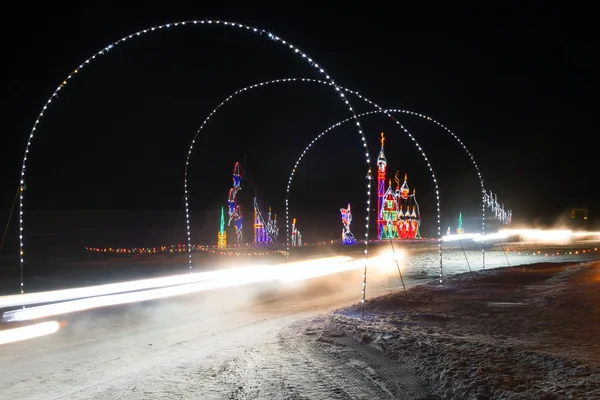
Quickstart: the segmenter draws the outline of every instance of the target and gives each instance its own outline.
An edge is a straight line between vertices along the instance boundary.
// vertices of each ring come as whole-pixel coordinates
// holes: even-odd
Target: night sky
[[[552,218],[573,207],[588,207],[593,213],[599,200],[591,97],[593,45],[592,25],[567,10],[537,9],[503,10],[417,9],[381,10],[305,10],[267,9],[263,11],[167,10],[157,7],[122,9],[105,2],[68,9],[15,9],[3,11],[3,72],[1,76],[0,210],[9,210],[15,195],[25,142],[39,111],[59,83],[86,58],[112,42],[135,31],[170,22],[208,18],[237,21],[269,30],[304,50],[343,86],[356,90],[385,108],[402,108],[427,114],[449,127],[463,140],[478,162],[486,184],[514,213],[516,222]],[[30,153],[25,208],[39,210],[179,210],[182,204],[185,158],[191,141],[205,117],[233,91],[263,81],[290,77],[324,79],[281,45],[241,30],[211,26],[188,26],[139,37],[116,47],[79,73],[52,104],[37,130]],[[330,87],[309,83],[284,83],[249,91],[228,102],[205,126],[192,153],[189,170],[192,213],[225,206],[234,162],[245,160],[246,173],[252,175],[239,196],[243,205],[250,204],[256,185],[263,200],[283,216],[285,189],[294,162],[312,139],[333,124],[351,116]],[[364,208],[366,164],[355,127],[348,123],[328,133],[312,147],[298,169],[289,199],[293,215],[305,220],[328,214],[324,221],[339,222],[339,209],[351,201],[356,211]],[[454,218],[460,210],[468,217],[478,215],[479,185],[475,172],[463,149],[442,129],[411,116],[396,116],[421,144],[438,176],[444,217]],[[391,172],[408,173],[410,187],[416,187],[424,221],[433,221],[435,201],[428,168],[407,135],[382,115],[362,118],[373,162],[379,150],[379,133],[386,132],[386,152]],[[358,112],[373,110],[370,105],[350,95],[349,99]],[[246,221],[252,217],[246,205]]]

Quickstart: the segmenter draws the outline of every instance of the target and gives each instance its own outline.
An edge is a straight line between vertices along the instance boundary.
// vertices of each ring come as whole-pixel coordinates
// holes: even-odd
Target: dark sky
[[[119,8],[107,2],[86,4],[73,8],[6,9],[2,18],[3,57],[1,81],[0,209],[10,209],[15,192],[25,143],[39,111],[59,83],[86,58],[125,35],[163,23],[206,18],[222,18],[265,28],[303,49],[335,78],[340,85],[357,90],[383,107],[407,109],[427,114],[448,126],[465,142],[479,163],[486,185],[521,219],[549,218],[571,207],[594,207],[598,202],[591,98],[593,46],[591,24],[573,11],[562,9],[476,10],[464,9],[416,10],[397,4],[398,10],[306,8],[222,11],[198,8],[170,11],[162,7]],[[146,35],[116,47],[106,56],[94,61],[73,79],[50,106],[36,132],[29,156],[26,207],[32,209],[179,209],[182,200],[185,157],[192,138],[209,112],[234,91],[262,81],[291,77],[321,78],[315,71],[283,47],[261,37],[234,29],[189,26]],[[282,214],[287,178],[301,151],[315,136],[350,114],[327,86],[289,82],[253,90],[234,98],[208,122],[193,151],[189,171],[193,210],[212,209],[225,204],[234,161],[243,161],[262,191],[262,198]],[[311,149],[299,168],[289,201],[299,214],[324,213],[339,219],[339,208],[351,201],[356,209],[363,208],[366,166],[356,130],[348,123],[330,132]],[[422,145],[438,175],[444,213],[478,215],[479,186],[474,169],[461,148],[444,131],[412,116],[397,116]],[[365,117],[363,122],[373,160],[379,150],[379,132],[386,131],[386,149],[391,170],[409,174],[409,185],[416,187],[424,220],[434,220],[433,186],[426,165],[404,133],[381,115]],[[349,97],[357,111],[369,111],[373,107],[354,97]],[[247,182],[241,195],[243,204],[252,200],[252,188]]]

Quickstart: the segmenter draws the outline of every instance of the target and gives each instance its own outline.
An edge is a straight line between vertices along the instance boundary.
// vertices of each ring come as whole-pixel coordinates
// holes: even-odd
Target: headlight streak
[[[0,308],[7,308],[11,307],[45,303],[50,303],[81,298],[93,297],[105,295],[172,286],[198,282],[217,278],[222,271],[210,271],[197,273],[147,279],[84,287],[41,292],[36,292],[24,294],[10,295],[0,297]]]
[[[328,275],[363,267],[362,260],[350,262],[353,258],[346,256],[338,256],[329,258],[279,265],[271,265],[237,268],[211,272],[212,278],[204,281],[138,291],[108,294],[100,296],[82,298],[34,307],[14,310],[4,312],[2,319],[6,322],[24,321],[43,318],[97,308],[159,299],[195,293],[203,291],[263,282],[290,282]],[[140,281],[124,282],[135,285]],[[87,288],[77,288],[82,291]]]
[[[575,232],[568,230],[553,230],[531,229],[503,229],[496,233],[490,233],[485,235],[477,234],[456,234],[443,236],[442,239],[445,242],[464,240],[471,240],[477,242],[491,240],[500,240],[507,239],[511,237],[519,237],[524,240],[531,241],[547,242],[550,243],[560,241],[567,241],[574,238],[589,237],[600,237],[600,232],[587,232],[583,231],[579,232]]]
[[[39,337],[55,333],[59,330],[60,324],[56,321],[50,321],[21,327],[3,330],[0,331],[0,345],[22,341]]]

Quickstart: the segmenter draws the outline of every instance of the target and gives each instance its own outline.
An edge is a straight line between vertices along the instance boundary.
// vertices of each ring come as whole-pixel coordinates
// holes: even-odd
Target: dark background
[[[227,19],[268,29],[304,50],[343,86],[357,90],[383,107],[407,109],[427,114],[449,127],[463,140],[479,164],[487,188],[497,193],[518,223],[551,223],[573,207],[589,208],[593,217],[598,199],[591,88],[595,82],[591,22],[576,10],[526,7],[515,9],[412,9],[398,4],[394,10],[322,6],[267,8],[217,10],[199,7],[173,10],[160,7],[87,2],[75,7],[11,5],[2,14],[3,57],[0,98],[2,129],[0,136],[0,227],[4,227],[17,188],[24,147],[37,115],[58,84],[86,58],[118,39],[136,31],[169,22],[198,19]],[[25,204],[25,226],[39,243],[67,235],[88,246],[150,245],[183,240],[182,200],[185,159],[192,138],[207,115],[233,91],[261,81],[290,77],[323,78],[281,45],[245,31],[220,26],[190,26],[140,36],[119,45],[81,70],[55,99],[37,129],[29,155]],[[334,123],[351,116],[329,87],[314,84],[287,83],[255,89],[234,98],[209,120],[192,153],[189,170],[194,242],[216,242],[219,208],[226,205],[234,161],[244,161],[264,203],[272,206],[283,226],[285,189],[294,162],[311,140]],[[338,237],[341,227],[339,209],[351,201],[355,214],[355,234],[362,236],[366,166],[356,129],[349,123],[331,131],[312,147],[297,170],[290,196],[290,207],[307,241]],[[478,230],[480,188],[473,166],[461,147],[442,129],[413,116],[396,116],[422,145],[439,179],[444,228],[462,211],[467,230]],[[390,172],[407,173],[421,206],[425,235],[435,235],[435,199],[430,174],[415,146],[394,124],[379,114],[362,119],[373,162],[379,150],[379,132],[387,132],[386,153]],[[246,227],[251,227],[253,186],[246,182],[239,198],[246,211]],[[17,224],[14,218],[3,252],[17,252]],[[370,111],[373,107],[352,96],[348,97],[357,111]]]

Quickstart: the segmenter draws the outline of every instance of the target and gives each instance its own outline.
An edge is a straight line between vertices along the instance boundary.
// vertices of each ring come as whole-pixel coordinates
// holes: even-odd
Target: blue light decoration
[[[254,199],[254,244],[272,244],[277,240],[279,229],[277,223],[276,214],[272,213],[271,207],[268,208],[267,216],[265,220],[264,215],[259,206],[256,196]]]
[[[241,206],[237,202],[237,194],[241,189],[242,172],[239,162],[234,163],[233,176],[233,186],[230,188],[228,197],[229,215],[228,227],[233,223],[236,231],[236,239],[238,244],[242,242],[243,237],[243,233],[242,229],[243,225],[243,211]]]
[[[342,240],[344,244],[351,244],[355,243],[355,239],[351,231],[350,232],[350,227],[352,220],[351,207],[349,202],[347,209],[341,208],[340,210],[341,214],[342,222],[344,226],[342,232]]]

